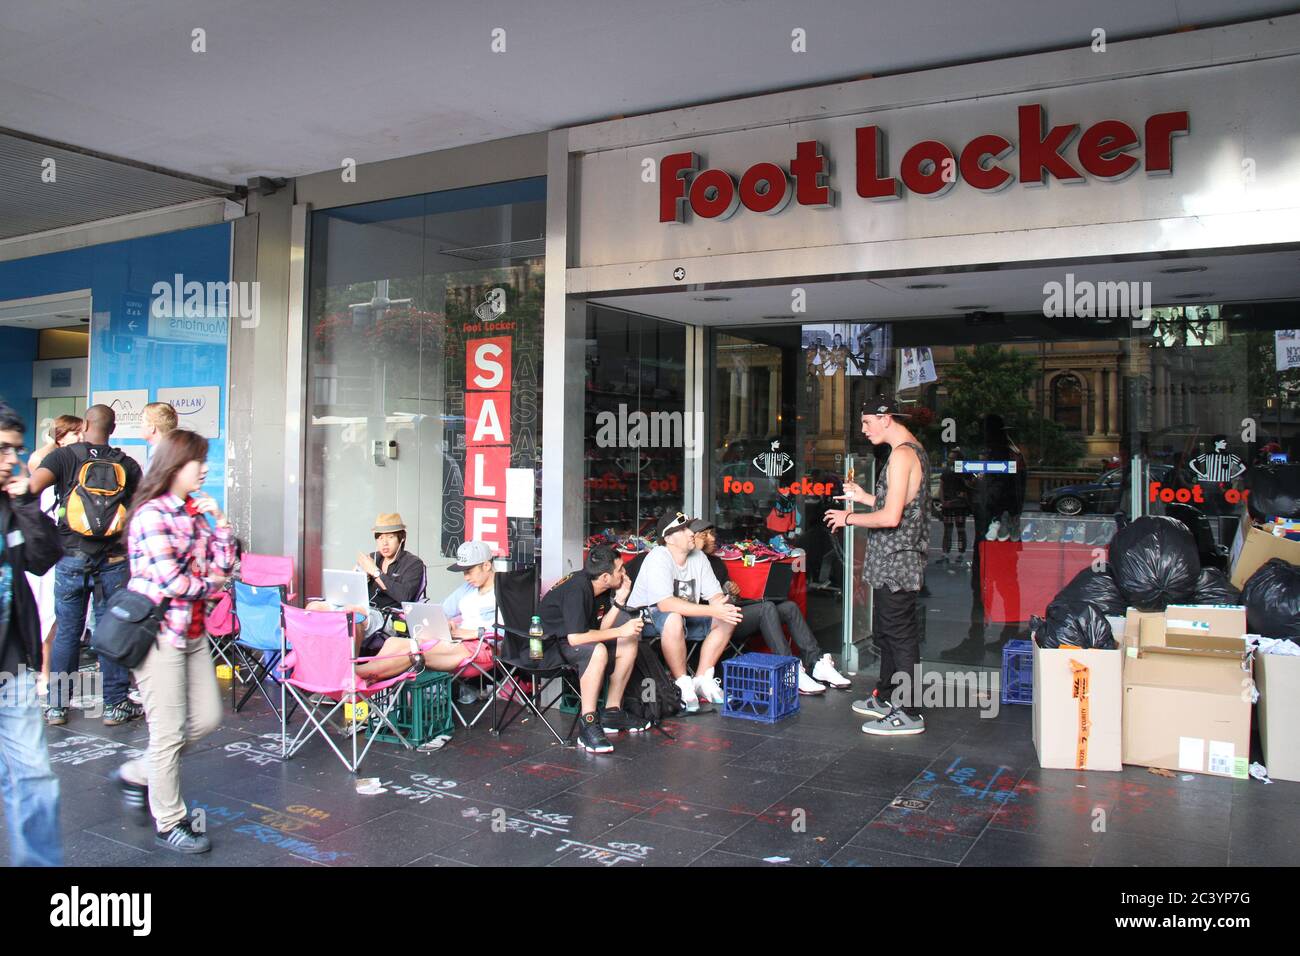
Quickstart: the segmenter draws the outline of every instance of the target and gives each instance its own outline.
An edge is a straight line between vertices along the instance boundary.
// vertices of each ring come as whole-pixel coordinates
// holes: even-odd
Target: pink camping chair
[[[272,586],[284,587],[286,602],[295,602],[295,565],[293,557],[245,552],[240,557],[238,580],[255,587]],[[247,682],[237,666],[239,655],[235,654],[232,646],[238,625],[234,610],[233,593],[229,589],[220,595],[208,613],[205,624],[210,640],[210,650],[214,660],[220,659],[230,666],[235,679],[242,683]]]
[[[347,706],[365,700],[371,715],[372,727],[385,723],[407,750],[414,748],[388,717],[400,697],[393,689],[418,675],[416,669],[412,668],[394,677],[372,683],[356,675],[355,665],[378,658],[353,656],[353,618],[348,612],[305,610],[282,604],[284,626],[281,631],[285,642],[293,648],[284,655],[280,669],[282,694],[287,690],[304,712],[306,720],[292,741],[288,741],[286,721],[282,718],[282,757],[293,757],[317,732],[350,771],[355,774],[376,738],[373,732],[359,755],[356,732],[346,734],[351,740],[351,759],[338,747],[327,731],[326,724]]]

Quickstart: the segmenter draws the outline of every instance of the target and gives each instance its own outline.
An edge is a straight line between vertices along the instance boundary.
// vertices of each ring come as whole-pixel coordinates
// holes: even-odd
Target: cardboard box
[[[1300,567],[1300,542],[1272,535],[1257,528],[1247,515],[1243,515],[1231,554],[1231,583],[1240,590],[1251,576],[1272,558],[1280,558]]]
[[[1279,655],[1257,654],[1256,659],[1256,682],[1260,695],[1257,711],[1265,763],[1271,778],[1300,782],[1300,657]]]
[[[1042,649],[1035,643],[1033,647],[1033,739],[1041,767],[1048,768],[1117,771],[1122,770],[1122,685],[1123,655],[1121,650]]]
[[[1248,775],[1250,734],[1252,672],[1245,641],[1246,617],[1245,607],[1170,606],[1165,612],[1141,612],[1130,608],[1125,628],[1123,680],[1123,763],[1246,779]]]

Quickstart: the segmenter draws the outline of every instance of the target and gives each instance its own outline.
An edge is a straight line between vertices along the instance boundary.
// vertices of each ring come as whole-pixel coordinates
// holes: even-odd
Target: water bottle
[[[529,656],[531,660],[540,660],[544,657],[543,644],[543,631],[540,616],[534,615],[531,620],[529,631]]]

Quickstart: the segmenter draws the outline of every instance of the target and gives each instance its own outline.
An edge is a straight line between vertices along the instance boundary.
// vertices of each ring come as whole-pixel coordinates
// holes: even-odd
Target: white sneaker
[[[814,680],[840,690],[850,689],[851,681],[838,672],[834,665],[833,660],[829,654],[824,654],[814,665],[812,676]]]
[[[999,521],[995,520],[990,524],[986,534],[986,540],[991,541],[995,541],[999,539]]]
[[[800,694],[809,696],[821,694],[825,692],[825,686],[809,676],[805,670],[801,661],[798,668],[798,690]]]
[[[694,686],[699,698],[716,705],[722,705],[725,699],[721,688],[711,670],[701,675],[697,675],[694,680]]]
[[[694,682],[688,674],[674,680],[680,691],[683,704],[687,713],[697,713],[699,709],[699,700],[696,691]]]

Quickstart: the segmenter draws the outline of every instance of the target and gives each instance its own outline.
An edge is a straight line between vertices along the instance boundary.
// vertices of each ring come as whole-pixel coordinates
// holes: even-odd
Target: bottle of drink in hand
[[[543,646],[543,628],[540,620],[540,616],[534,615],[531,620],[529,631],[529,655],[531,660],[540,660],[544,657]]]

